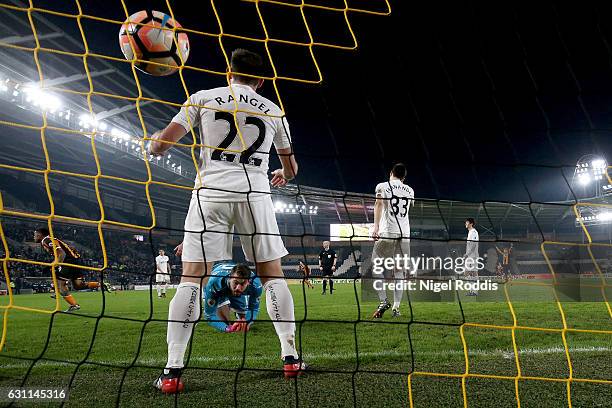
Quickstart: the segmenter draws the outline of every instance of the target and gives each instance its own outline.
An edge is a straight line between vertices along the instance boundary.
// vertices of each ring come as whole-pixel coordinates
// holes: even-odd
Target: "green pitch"
[[[186,391],[177,398],[180,407],[223,407],[235,405],[249,407],[349,407],[408,407],[408,375],[413,363],[416,371],[462,374],[466,368],[458,325],[463,321],[458,303],[413,303],[413,323],[409,327],[410,311],[404,303],[401,319],[391,319],[390,311],[382,321],[373,322],[369,317],[375,307],[375,302],[357,303],[353,284],[338,284],[335,295],[321,295],[320,286],[304,292],[301,286],[291,284],[296,306],[296,318],[312,320],[297,325],[304,358],[316,372],[307,373],[295,381],[284,381],[281,372],[280,347],[270,321],[258,321],[248,335],[216,333],[204,323],[197,326],[188,368],[185,372]],[[172,292],[167,299],[158,299],[155,293],[130,291],[106,294],[104,304],[101,293],[75,293],[82,308],[78,314],[44,314],[12,310],[8,313],[6,343],[0,354],[0,387],[19,386],[28,372],[25,386],[66,387],[72,381],[68,406],[174,406],[174,397],[160,395],[151,385],[166,360],[166,315]],[[515,376],[516,369],[510,330],[464,327],[471,373]],[[523,376],[566,378],[569,370],[560,333],[517,330],[516,335]],[[612,335],[568,332],[567,337],[575,378],[612,379]],[[414,407],[463,407],[461,379],[414,375],[412,385]],[[470,378],[466,382],[469,407],[516,407],[513,380]],[[521,407],[567,407],[566,386],[564,382],[526,380],[519,383]],[[612,322],[604,303],[563,303],[568,328],[612,330]],[[514,303],[519,326],[562,328],[561,316],[555,302]],[[512,317],[507,304],[465,298],[462,304],[466,322],[502,325],[512,325]],[[573,382],[571,387],[573,407],[611,406],[612,385]],[[15,296],[16,305],[48,309],[55,307],[48,294]],[[263,301],[260,319],[268,318]],[[0,297],[0,305],[8,304],[8,296]]]

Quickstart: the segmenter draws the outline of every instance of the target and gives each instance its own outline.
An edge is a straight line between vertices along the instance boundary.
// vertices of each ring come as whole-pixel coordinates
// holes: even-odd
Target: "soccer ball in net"
[[[142,10],[130,16],[126,22],[122,25],[119,34],[119,43],[125,58],[129,60],[136,58],[135,66],[143,72],[156,76],[162,76],[169,75],[177,71],[182,62],[185,63],[189,54],[189,41],[186,33],[171,30],[182,26],[167,14],[158,11]]]

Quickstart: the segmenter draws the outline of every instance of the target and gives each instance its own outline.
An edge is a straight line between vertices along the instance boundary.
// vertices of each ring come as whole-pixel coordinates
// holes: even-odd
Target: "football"
[[[165,13],[151,10],[142,10],[130,16],[121,27],[119,34],[119,41],[121,49],[126,59],[131,60],[136,59],[135,66],[140,70],[148,74],[156,76],[165,76],[175,73],[182,64],[186,62],[189,55],[189,42],[187,34],[173,29],[181,28],[180,24]]]

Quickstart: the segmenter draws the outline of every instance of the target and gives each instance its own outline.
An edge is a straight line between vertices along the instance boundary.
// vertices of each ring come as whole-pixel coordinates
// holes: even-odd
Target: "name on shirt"
[[[410,187],[404,184],[399,185],[393,184],[392,184],[390,189],[388,185],[388,183],[387,186],[385,188],[385,192],[389,194],[392,194],[392,189],[399,189],[405,192],[410,195],[412,194],[410,190]]]
[[[270,110],[263,102],[261,102],[256,98],[251,97],[250,99],[248,95],[239,94],[239,102],[242,103],[242,102],[247,103],[256,108],[265,114],[269,114]],[[213,99],[218,103],[219,107],[220,106],[226,103],[234,102],[235,98],[230,94],[229,94],[225,101],[222,97],[217,97]]]

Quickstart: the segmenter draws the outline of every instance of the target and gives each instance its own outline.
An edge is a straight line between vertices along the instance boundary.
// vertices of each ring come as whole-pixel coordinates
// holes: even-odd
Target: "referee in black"
[[[334,250],[330,248],[330,241],[323,241],[323,249],[319,255],[319,269],[321,270],[323,277],[323,290],[322,295],[326,294],[327,285],[327,281],[329,278],[330,294],[333,294],[333,273],[336,269],[337,256]]]

